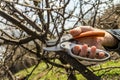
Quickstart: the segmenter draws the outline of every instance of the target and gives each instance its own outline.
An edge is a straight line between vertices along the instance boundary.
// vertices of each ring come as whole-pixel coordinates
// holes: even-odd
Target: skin
[[[105,32],[105,36],[103,37],[90,37],[80,38],[76,40],[78,44],[82,44],[82,45],[81,49],[79,45],[76,45],[73,49],[73,53],[80,56],[92,58],[101,58],[105,57],[103,52],[99,53],[99,55],[96,55],[96,49],[104,49],[104,47],[102,46],[112,47],[116,45],[117,45],[118,42],[117,39],[116,39],[109,33],[104,30],[93,28],[89,26],[82,26],[75,28],[69,31],[69,32],[72,36],[76,36],[80,34],[81,33],[88,31],[104,31]],[[88,47],[92,48],[91,49],[90,54],[87,52]]]

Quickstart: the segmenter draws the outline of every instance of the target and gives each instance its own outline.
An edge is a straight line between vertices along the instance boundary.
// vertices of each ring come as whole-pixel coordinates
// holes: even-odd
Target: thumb
[[[81,27],[77,27],[69,31],[69,32],[72,36],[76,36],[83,32],[89,31],[93,31],[94,29],[90,26],[79,26]]]
[[[80,34],[82,32],[80,27],[76,27],[76,28],[70,30],[69,32],[72,36],[76,36]]]

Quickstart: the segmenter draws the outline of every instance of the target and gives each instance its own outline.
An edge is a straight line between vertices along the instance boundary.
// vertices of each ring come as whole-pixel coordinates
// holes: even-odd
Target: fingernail
[[[99,54],[98,58],[100,58],[100,59],[105,57],[105,53],[103,52],[99,52]]]
[[[79,55],[80,51],[81,51],[81,47],[78,45],[76,45],[72,50],[75,55]]]

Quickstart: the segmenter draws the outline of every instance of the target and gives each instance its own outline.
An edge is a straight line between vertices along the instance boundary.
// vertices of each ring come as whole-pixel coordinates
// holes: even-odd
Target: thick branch
[[[0,8],[0,15],[6,19],[7,20],[16,25],[23,30],[28,34],[32,36],[33,37],[35,37],[44,42],[43,37],[44,37],[44,33],[42,36],[41,34],[36,32],[29,29],[25,26],[22,24],[21,23],[21,22],[14,18],[9,15],[2,10]]]
[[[11,45],[15,44],[13,45],[19,45],[23,44],[28,43],[28,42],[33,40],[37,38],[33,37],[28,37],[23,39],[17,40],[8,39],[4,37],[0,36],[0,39],[3,40],[1,44],[13,44]],[[4,42],[3,43],[3,41],[4,41]]]
[[[72,66],[73,66],[73,68],[80,72],[86,79],[87,77],[87,80],[101,80],[101,78],[97,76],[92,72],[90,70],[85,67],[87,66],[85,66],[79,62],[74,58],[68,55],[67,53],[63,52],[58,52],[59,55],[67,62]]]

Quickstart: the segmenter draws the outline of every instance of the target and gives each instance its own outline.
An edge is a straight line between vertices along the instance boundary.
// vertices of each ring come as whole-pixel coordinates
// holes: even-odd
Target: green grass
[[[98,76],[102,76],[103,79],[108,80],[115,80],[116,77],[117,80],[120,79],[119,77],[120,75],[120,60],[116,60],[118,61],[109,61],[105,63],[95,66],[92,66],[90,69],[94,71],[94,73]]]
[[[47,67],[47,65],[43,62],[42,61],[34,71],[30,77],[29,76],[29,80],[67,80],[67,74],[65,70],[60,68],[54,67],[53,68],[50,64],[49,66],[51,67]],[[120,75],[120,60],[116,61],[110,61],[103,63],[102,64],[90,67],[87,67],[92,71],[98,76],[102,76],[102,78],[104,78],[106,80],[114,80],[112,79],[116,80],[114,79],[118,80]],[[30,73],[35,66],[32,67],[21,71],[16,74],[14,74],[18,77],[23,77],[29,74],[30,74]],[[83,76],[77,73],[76,76],[78,80],[86,80]],[[58,63],[58,60],[57,61]]]
[[[67,76],[66,74],[65,76],[66,73],[63,69],[51,66],[50,64],[48,68],[47,69],[47,65],[43,62],[42,61],[34,71],[30,77],[29,76],[29,80],[62,80],[60,79],[66,80]],[[30,68],[29,67],[26,71],[26,69],[21,71],[16,74],[14,74],[18,77],[23,77],[29,74],[30,74],[30,73],[33,69],[35,66],[34,66]]]

